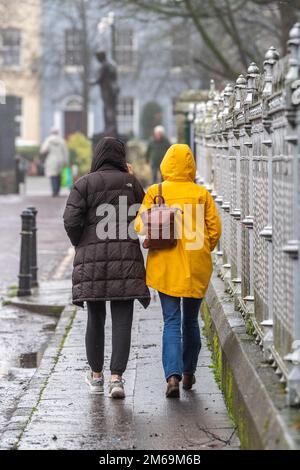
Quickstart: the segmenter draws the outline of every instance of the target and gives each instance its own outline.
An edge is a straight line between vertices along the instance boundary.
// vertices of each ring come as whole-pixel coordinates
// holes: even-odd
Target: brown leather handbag
[[[141,214],[142,221],[146,229],[146,237],[143,243],[143,247],[146,249],[160,250],[175,247],[177,244],[175,219],[178,208],[171,208],[165,204],[165,201],[162,194],[162,186],[161,182],[158,186],[158,193],[154,199],[154,206]]]

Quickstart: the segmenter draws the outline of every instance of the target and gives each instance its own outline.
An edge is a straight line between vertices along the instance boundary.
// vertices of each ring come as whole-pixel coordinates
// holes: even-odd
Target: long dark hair
[[[90,173],[100,170],[102,166],[108,164],[113,166],[121,171],[129,172],[126,163],[126,151],[125,144],[119,139],[111,137],[105,137],[99,141],[95,149],[91,166]]]

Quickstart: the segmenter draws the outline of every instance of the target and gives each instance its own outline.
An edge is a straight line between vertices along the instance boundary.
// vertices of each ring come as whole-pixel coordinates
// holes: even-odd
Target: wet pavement
[[[57,268],[68,251],[70,244],[63,230],[62,217],[66,199],[66,194],[58,198],[49,197],[50,190],[47,178],[28,178],[27,195],[14,195],[0,196],[0,264],[1,268],[0,283],[0,431],[10,418],[35,371],[40,361],[42,355],[54,331],[58,318],[49,317],[11,306],[1,304],[1,296],[5,295],[9,287],[17,285],[18,279],[21,222],[20,213],[29,206],[35,206],[38,210],[37,224],[38,228],[38,250],[39,280],[47,280],[55,274]]]
[[[65,306],[70,304],[72,301],[72,284],[69,272],[74,256],[74,251],[71,247],[69,254],[64,259],[56,273],[55,277],[57,278],[60,272],[62,277],[68,274],[69,279],[61,280],[50,280],[39,283],[39,287],[32,289],[32,295],[20,297],[13,297],[8,299],[9,303],[12,305],[45,315],[56,315],[59,317]],[[69,266],[65,266],[64,271],[61,272],[61,266],[67,258]]]
[[[33,313],[11,306],[0,307],[0,448],[43,449],[239,449],[239,443],[235,430],[228,416],[222,395],[214,380],[210,355],[204,342],[197,371],[197,383],[191,392],[182,392],[180,400],[166,399],[161,359],[161,343],[162,325],[160,309],[156,297],[146,311],[136,302],[132,339],[132,347],[128,368],[125,375],[126,399],[122,401],[113,401],[108,397],[109,357],[111,340],[110,315],[107,316],[106,335],[106,384],[104,396],[91,396],[84,381],[84,376],[87,369],[84,341],[86,322],[86,311],[70,308],[65,310],[53,334],[57,318]],[[71,255],[66,256],[70,245],[62,229],[62,215],[65,203],[65,196],[54,199],[48,196],[48,182],[43,179],[35,179],[27,196],[0,196],[0,263],[1,267],[0,294],[11,284],[16,284],[19,260],[20,212],[30,204],[38,208],[38,232],[40,279],[69,279]]]
[[[0,418],[0,430],[7,423],[14,411],[22,394],[40,362],[42,355],[55,328],[57,319],[40,315],[33,314],[27,311],[6,306],[0,309]]]
[[[0,447],[7,448],[18,446],[19,449],[127,449],[238,449],[239,443],[235,430],[228,416],[222,395],[215,382],[210,364],[210,354],[205,345],[202,349],[196,376],[197,380],[194,390],[187,392],[182,391],[180,400],[164,398],[165,384],[162,371],[160,346],[162,326],[160,308],[155,299],[146,311],[136,302],[133,328],[132,347],[128,368],[125,374],[126,399],[122,401],[111,400],[108,396],[109,356],[111,339],[109,314],[106,329],[106,363],[105,367],[106,383],[104,396],[91,396],[84,381],[84,376],[87,369],[84,344],[84,338],[86,322],[86,312],[79,309],[71,323],[64,319],[65,331],[58,323],[58,328],[62,336],[66,330],[67,335],[59,356],[55,356],[55,349],[52,344],[46,352],[41,374],[43,381],[42,393],[37,389],[39,383],[37,379],[27,391],[7,430],[0,439]],[[48,374],[44,371],[48,356],[55,358]],[[29,413],[30,409],[34,410],[29,423],[23,415]]]

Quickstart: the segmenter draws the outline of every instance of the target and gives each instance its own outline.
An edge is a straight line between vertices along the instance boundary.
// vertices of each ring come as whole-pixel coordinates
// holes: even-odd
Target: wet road
[[[84,337],[86,322],[86,311],[78,311],[59,358],[47,379],[47,385],[41,396],[31,421],[26,427],[19,444],[19,449],[135,449],[238,449],[239,442],[227,413],[223,398],[214,380],[213,373],[210,367],[211,359],[205,344],[201,352],[197,374],[197,383],[194,390],[189,392],[182,392],[180,400],[165,399],[165,383],[163,377],[161,362],[161,315],[159,305],[153,301],[151,307],[145,311],[136,303],[131,354],[125,377],[126,397],[125,401],[115,401],[108,398],[107,382],[104,396],[91,396],[84,381],[84,375],[87,368],[84,344]],[[109,377],[109,356],[111,340],[109,314],[106,329],[106,353],[105,376]],[[20,407],[11,426],[16,425],[24,410]],[[26,407],[31,394],[30,389],[22,401]],[[8,432],[7,439],[12,436]],[[1,445],[5,445],[5,437]]]
[[[58,198],[49,197],[48,181],[44,178],[30,178],[28,182],[28,190],[26,196],[11,195],[4,196],[0,195],[0,264],[1,268],[0,283],[0,295],[9,285],[16,285],[19,266],[20,246],[21,212],[29,206],[35,206],[38,210],[37,222],[38,226],[38,252],[39,274],[41,279],[46,279],[50,276],[62,257],[69,247],[69,243],[63,229],[62,220],[62,216],[66,200],[65,195]]]

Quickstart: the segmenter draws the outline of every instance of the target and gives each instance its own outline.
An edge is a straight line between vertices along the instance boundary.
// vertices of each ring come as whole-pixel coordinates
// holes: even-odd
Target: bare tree
[[[200,0],[151,0],[111,0],[117,5],[127,6],[133,15],[138,12],[146,14],[152,13],[158,18],[167,22],[181,20],[189,27],[197,32],[204,47],[201,56],[195,57],[195,62],[203,68],[210,71],[221,78],[234,79],[241,67],[245,70],[251,61],[261,61],[263,52],[267,45],[273,44],[285,54],[289,30],[297,19],[300,9],[300,0]]]

